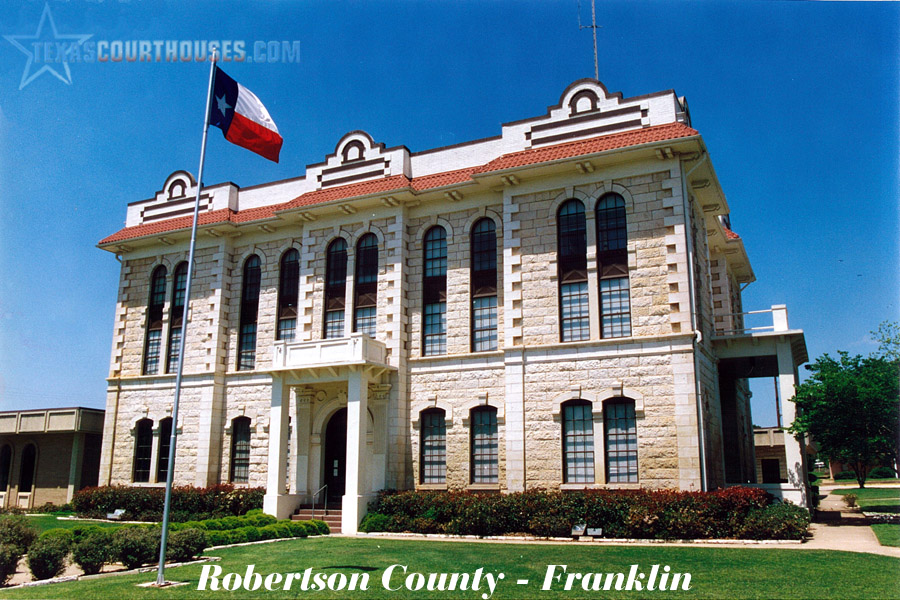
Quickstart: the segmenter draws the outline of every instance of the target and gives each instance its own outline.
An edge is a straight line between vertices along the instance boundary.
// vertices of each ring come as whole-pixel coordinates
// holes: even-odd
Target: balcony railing
[[[756,332],[784,332],[789,331],[786,305],[774,305],[768,309],[738,313],[720,314],[714,316],[719,317],[726,317],[726,322],[716,322],[716,336],[751,335]],[[746,325],[747,317],[753,315],[768,314],[772,315],[771,323],[752,327]],[[751,320],[759,321],[761,319],[751,317]],[[719,326],[732,327],[727,329]]]
[[[348,337],[333,339],[298,342],[279,341],[274,344],[273,369],[310,368],[332,366],[370,364],[387,365],[387,350],[384,344],[361,333],[354,333]]]

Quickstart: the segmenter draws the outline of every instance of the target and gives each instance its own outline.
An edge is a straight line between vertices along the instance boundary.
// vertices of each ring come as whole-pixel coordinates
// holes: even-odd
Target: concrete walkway
[[[819,502],[820,519],[811,526],[812,538],[800,547],[807,549],[816,549],[839,550],[877,554],[895,557],[900,557],[900,547],[881,546],[870,526],[870,522],[857,508],[848,509],[841,496],[830,493],[834,488],[828,488],[819,491],[829,494]]]

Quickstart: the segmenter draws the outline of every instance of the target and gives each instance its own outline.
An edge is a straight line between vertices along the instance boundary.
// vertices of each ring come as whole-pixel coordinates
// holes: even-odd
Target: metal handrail
[[[323,503],[323,507],[324,515],[327,516],[327,492],[328,484],[325,484],[315,492],[312,495],[312,501],[311,518],[315,519],[316,500],[320,492],[326,490],[325,499]]]

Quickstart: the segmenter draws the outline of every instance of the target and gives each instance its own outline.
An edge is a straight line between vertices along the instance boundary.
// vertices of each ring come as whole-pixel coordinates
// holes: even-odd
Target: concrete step
[[[341,533],[341,509],[329,509],[327,514],[320,508],[315,511],[315,518],[327,523],[332,533]],[[302,508],[297,510],[291,518],[293,520],[311,520],[313,517],[312,510]]]

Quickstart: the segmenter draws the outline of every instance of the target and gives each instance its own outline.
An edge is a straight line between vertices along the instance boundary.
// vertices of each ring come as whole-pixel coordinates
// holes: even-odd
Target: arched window
[[[327,249],[326,266],[324,339],[339,338],[344,336],[345,303],[347,267],[348,258],[346,241],[339,237],[330,243]]]
[[[261,266],[260,259],[255,255],[251,255],[245,262],[243,271],[238,350],[237,370],[251,370],[255,368],[255,359],[257,335],[257,324],[261,276]]]
[[[562,342],[585,340],[590,338],[589,297],[587,283],[586,224],[584,206],[580,200],[571,199],[562,204],[557,215],[558,245],[558,269],[561,331],[560,338]]]
[[[0,493],[6,492],[9,486],[9,482],[12,462],[12,447],[8,444],[4,444],[0,450]]]
[[[564,473],[564,482],[571,483],[593,483],[595,479],[594,464],[593,420],[591,404],[584,400],[571,400],[562,405]]]
[[[183,323],[185,304],[185,295],[187,279],[187,262],[182,262],[176,268],[174,274],[174,281],[170,311],[169,337],[167,363],[167,373],[176,372],[179,358],[181,336]]]
[[[231,441],[230,482],[235,483],[247,483],[249,480],[251,420],[247,417],[241,416],[233,419],[231,429]]]
[[[424,299],[423,322],[423,356],[446,354],[447,349],[446,328],[446,293],[447,247],[446,232],[443,227],[435,226],[428,230],[424,239],[424,262],[423,295]]]
[[[472,299],[472,325],[471,342],[473,352],[496,350],[498,346],[497,285],[497,251],[496,228],[494,221],[488,218],[482,218],[473,226],[471,237],[471,261],[470,280]]]
[[[165,266],[158,266],[152,273],[148,303],[143,370],[143,375],[153,375],[158,373],[161,353],[162,332],[166,285],[166,276],[167,272]]]
[[[600,291],[601,334],[603,338],[626,337],[631,335],[630,307],[630,291],[627,261],[627,236],[625,202],[619,194],[612,193],[604,195],[598,202],[596,209],[597,235],[597,254]]]
[[[29,443],[24,447],[22,455],[18,491],[20,493],[29,493],[33,490],[36,468],[36,447],[33,443]]]
[[[604,408],[604,422],[606,449],[606,467],[607,483],[638,483],[638,456],[636,426],[635,407],[634,401],[626,398],[619,398],[606,401]]]
[[[291,341],[295,340],[298,309],[299,279],[299,252],[295,249],[290,249],[282,255],[279,282],[277,328],[276,339],[280,340]]]
[[[378,240],[374,234],[368,233],[361,238],[357,244],[356,255],[354,295],[354,331],[364,333],[374,338],[376,334],[378,261]]]
[[[470,414],[471,432],[471,477],[472,483],[498,483],[499,447],[497,409],[489,406],[483,406],[473,409]]]
[[[420,450],[420,480],[422,484],[442,484],[446,482],[446,437],[445,410],[433,408],[422,412],[420,416],[421,437]]]
[[[150,478],[151,462],[153,439],[153,421],[145,418],[138,421],[135,427],[135,445],[133,471],[133,482],[148,482]]]
[[[173,421],[171,417],[166,417],[161,420],[159,424],[159,450],[157,460],[157,482],[162,482],[166,481],[168,473],[169,456],[171,444],[172,425]]]

